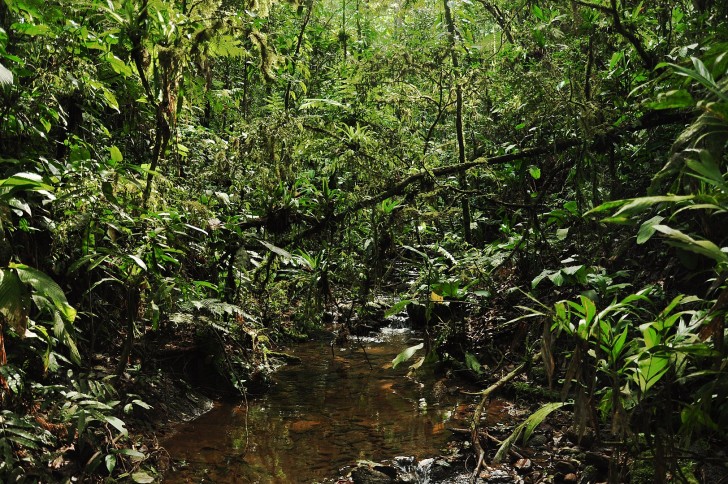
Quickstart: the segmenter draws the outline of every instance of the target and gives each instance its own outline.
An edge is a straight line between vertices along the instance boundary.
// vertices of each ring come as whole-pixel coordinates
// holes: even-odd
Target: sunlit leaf
[[[669,368],[669,358],[662,356],[651,355],[638,361],[638,368],[635,377],[643,394],[646,392],[659,381]]]
[[[424,347],[424,342],[414,346],[409,347],[395,357],[392,362],[392,368],[396,368],[400,364],[406,361],[412,357],[416,352]]]
[[[155,482],[156,479],[148,474],[147,472],[143,471],[137,471],[131,475],[132,480],[136,483],[141,484],[147,484]]]
[[[125,426],[125,423],[120,419],[116,417],[109,415],[104,415],[103,418],[104,420],[115,428],[123,435],[127,435],[128,432]]]
[[[1,64],[0,65],[0,86],[13,84],[13,73],[6,68]]]
[[[385,313],[385,317],[390,317],[399,313],[406,308],[407,305],[413,303],[413,300],[405,299],[407,300],[402,300],[396,303],[389,309]]]
[[[146,264],[142,259],[137,256],[133,255],[129,255],[128,257],[138,266],[144,271],[147,271],[148,269]]]
[[[111,160],[117,163],[121,163],[123,160],[123,156],[120,150],[117,146],[111,146],[109,150],[110,150],[110,156]]]
[[[282,257],[286,260],[291,260],[293,257],[291,253],[281,248],[267,242],[263,240],[258,241],[271,251],[277,254]]]
[[[660,224],[665,218],[661,216],[655,216],[642,223],[638,232],[637,239],[637,244],[643,244],[649,240],[656,231],[655,225]]]
[[[707,240],[697,240],[679,230],[663,225],[659,224],[654,226],[655,230],[660,232],[669,238],[672,244],[689,251],[703,255],[715,260],[717,262],[728,262],[728,255],[712,242]]]
[[[684,108],[694,106],[695,102],[691,94],[686,90],[682,89],[680,90],[672,90],[658,95],[657,101],[653,102],[649,104],[652,109],[660,110],[661,109],[669,109]]]
[[[503,441],[496,454],[493,459],[493,463],[500,463],[507,456],[510,449],[523,432],[523,441],[526,442],[530,437],[535,428],[539,425],[554,411],[572,403],[568,402],[552,402],[544,405],[537,410],[532,414],[523,422],[516,427],[510,436]]]

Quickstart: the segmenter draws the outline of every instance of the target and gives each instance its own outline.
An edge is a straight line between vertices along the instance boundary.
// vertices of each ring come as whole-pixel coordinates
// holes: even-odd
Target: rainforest
[[[728,2],[712,0],[0,0],[0,482],[485,483],[728,483]]]

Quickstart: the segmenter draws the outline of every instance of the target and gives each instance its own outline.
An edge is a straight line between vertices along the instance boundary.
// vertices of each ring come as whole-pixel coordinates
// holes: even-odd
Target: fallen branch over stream
[[[516,152],[500,155],[486,156],[485,147],[476,148],[469,161],[431,169],[424,169],[408,176],[378,194],[361,200],[345,210],[320,220],[293,238],[280,245],[285,246],[319,232],[332,223],[339,223],[351,214],[375,205],[391,197],[405,194],[407,188],[416,183],[431,178],[438,178],[466,172],[477,167],[497,165],[523,159],[528,159],[550,154],[559,154],[568,149],[583,145],[591,152],[603,152],[613,146],[622,135],[646,130],[666,125],[687,124],[698,115],[695,111],[665,111],[649,111],[631,123],[612,128],[596,136],[591,141],[578,138],[558,140],[540,147],[529,148]],[[262,218],[251,223],[262,222],[266,218]]]
[[[478,460],[470,481],[475,482],[485,457],[485,451],[481,445],[478,433],[478,428],[480,420],[486,404],[493,393],[512,380],[526,369],[526,362],[523,362],[496,382],[481,392],[482,397],[474,412],[471,423],[471,439],[478,456]]]
[[[484,409],[492,394],[501,388],[506,384],[525,371],[529,367],[528,362],[524,361],[497,381],[481,392],[479,392],[481,399],[474,412],[471,422],[470,428],[472,444],[477,453],[478,459],[475,468],[471,477],[471,481],[475,482],[483,464],[485,456],[485,451],[481,445],[478,430],[479,425]],[[541,354],[537,353],[531,358],[531,362],[535,362],[540,358]]]

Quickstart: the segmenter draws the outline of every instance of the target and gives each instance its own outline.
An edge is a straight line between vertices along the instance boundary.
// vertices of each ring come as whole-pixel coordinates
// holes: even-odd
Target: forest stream
[[[410,330],[386,328],[374,337],[351,339],[345,348],[334,348],[333,354],[328,340],[317,340],[296,345],[292,353],[301,359],[301,364],[284,366],[275,374],[273,387],[265,395],[249,397],[248,405],[221,403],[198,419],[180,426],[175,434],[162,443],[175,463],[175,469],[167,475],[165,483],[218,482],[303,483],[319,482],[339,475],[341,469],[361,459],[376,461],[401,456],[432,457],[438,454],[452,436],[446,428],[472,398],[447,389],[429,370],[420,372],[415,379],[407,377],[407,364],[392,369],[392,359],[415,341]]]

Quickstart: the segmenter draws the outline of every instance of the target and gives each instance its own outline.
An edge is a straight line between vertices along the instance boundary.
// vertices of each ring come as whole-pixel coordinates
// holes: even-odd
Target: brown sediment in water
[[[247,409],[241,405],[218,404],[212,411],[193,422],[180,426],[177,433],[162,443],[176,463],[176,469],[166,476],[165,482],[227,482],[294,483],[315,482],[336,476],[341,468],[362,459],[379,460],[399,455],[412,455],[422,458],[437,455],[452,435],[446,430],[458,407],[473,399],[462,395],[444,395],[438,402],[433,396],[434,379],[428,371],[422,371],[416,380],[406,377],[407,368],[384,369],[400,351],[407,347],[410,335],[394,333],[383,340],[365,340],[366,357],[358,343],[341,350],[332,358],[330,345],[325,341],[308,342],[296,347],[293,352],[301,359],[301,364],[282,368],[275,376],[276,383],[269,393],[252,401]]]

